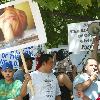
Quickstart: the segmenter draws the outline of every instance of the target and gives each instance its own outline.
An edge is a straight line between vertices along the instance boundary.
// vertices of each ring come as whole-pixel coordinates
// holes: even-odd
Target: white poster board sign
[[[12,50],[16,50],[27,47],[40,44],[46,43],[47,41],[46,35],[43,23],[40,12],[39,8],[37,3],[32,0],[14,0],[16,1],[12,1],[5,4],[0,5],[0,36],[0,53],[8,52]]]
[[[93,45],[92,46],[93,40],[93,36],[89,33],[88,32],[88,25],[92,23],[94,21],[89,22],[91,21],[87,22],[74,23],[68,24],[68,38],[69,52],[73,52],[76,53],[82,51],[90,51],[92,49]],[[100,22],[100,21],[96,21],[99,22]]]

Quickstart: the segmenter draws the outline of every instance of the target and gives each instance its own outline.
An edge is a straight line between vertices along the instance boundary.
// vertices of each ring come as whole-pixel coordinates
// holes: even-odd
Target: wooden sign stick
[[[23,53],[21,49],[19,50],[20,52],[21,58],[24,66],[25,72],[25,73],[29,73],[28,69],[27,68],[27,67]],[[35,92],[34,94],[34,88],[32,84],[32,80],[30,80],[29,83],[29,87],[32,95],[34,96]]]

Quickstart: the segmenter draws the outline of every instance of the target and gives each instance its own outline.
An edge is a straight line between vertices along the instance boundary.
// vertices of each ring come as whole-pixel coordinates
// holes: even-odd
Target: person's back
[[[71,91],[64,85],[65,86],[60,86],[61,94],[61,100],[71,100]]]
[[[57,77],[60,89],[61,93],[61,100],[71,100],[71,96],[72,96],[71,92],[72,88],[72,83],[67,74],[63,73],[58,73]]]
[[[20,69],[18,70],[14,73],[14,80],[20,80],[22,83],[24,80],[24,75],[25,73]]]
[[[58,80],[59,85],[61,92],[61,100],[71,100],[72,93],[71,92],[72,88],[72,84],[71,80],[67,74],[66,71],[66,69],[70,69],[69,66],[68,59],[66,58],[62,60],[62,58],[60,61],[56,62],[56,72],[54,73],[56,76]]]

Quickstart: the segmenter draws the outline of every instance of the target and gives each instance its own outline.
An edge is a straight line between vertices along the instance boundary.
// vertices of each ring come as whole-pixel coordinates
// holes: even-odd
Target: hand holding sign
[[[29,73],[28,69],[27,69],[27,65],[26,65],[25,59],[22,50],[19,50],[21,55],[21,57],[24,67],[26,73]],[[32,95],[34,95],[34,88],[33,89],[32,80],[29,79],[29,77],[28,78],[29,79],[28,81],[29,81],[29,88],[30,88],[31,92]],[[29,80],[30,80],[30,81]]]

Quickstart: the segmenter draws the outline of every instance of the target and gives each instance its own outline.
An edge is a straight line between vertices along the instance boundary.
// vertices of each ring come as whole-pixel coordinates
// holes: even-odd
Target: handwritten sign
[[[80,51],[90,51],[92,49],[93,45],[92,42],[93,44],[93,37],[88,31],[88,24],[89,26],[90,22],[82,22],[80,23],[74,23],[68,24],[68,40],[69,48],[69,52],[73,52],[76,53]]]
[[[19,69],[19,64],[18,59],[20,54],[21,53],[17,50],[8,52],[4,53],[1,53],[0,56],[0,66],[2,66],[5,62],[10,61],[12,61],[12,63],[15,69]],[[45,51],[45,49],[44,45],[39,45],[41,46],[31,46],[23,49],[23,52],[25,52],[29,54],[31,54],[29,55],[35,58],[37,54],[40,50],[43,51]],[[33,67],[35,63],[36,62],[33,62]],[[35,61],[35,60],[34,59],[34,61]]]

